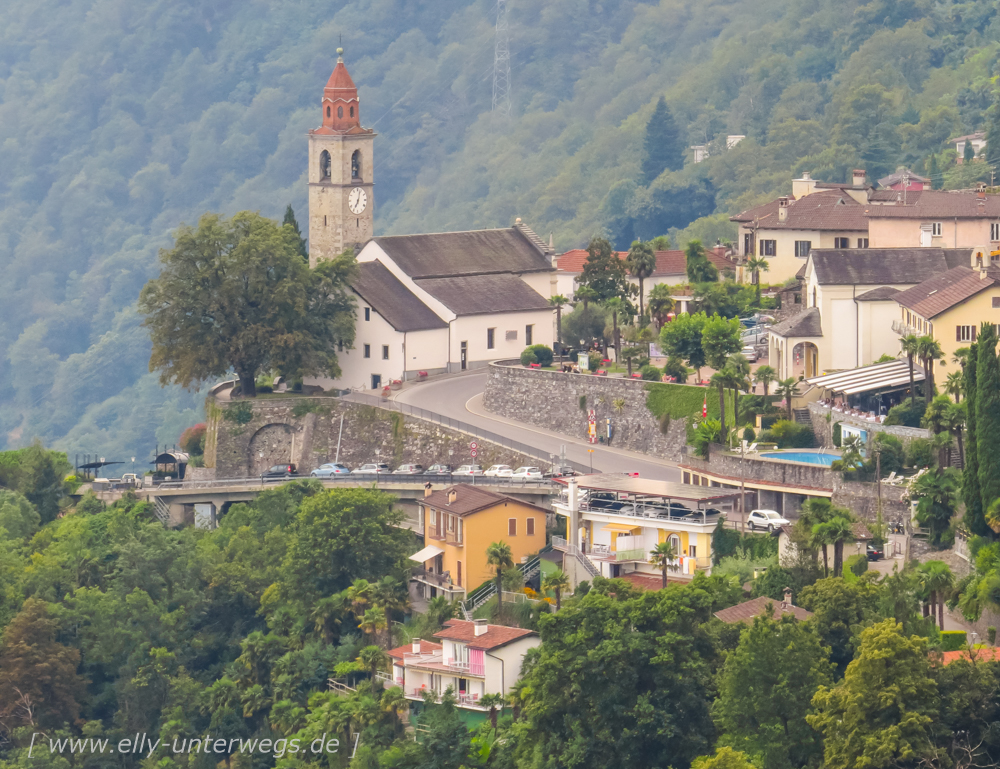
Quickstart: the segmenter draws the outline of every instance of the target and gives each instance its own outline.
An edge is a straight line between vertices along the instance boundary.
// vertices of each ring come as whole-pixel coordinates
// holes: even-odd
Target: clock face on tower
[[[355,214],[360,214],[366,209],[367,203],[367,194],[361,187],[356,187],[351,190],[348,199],[348,203],[350,211]]]

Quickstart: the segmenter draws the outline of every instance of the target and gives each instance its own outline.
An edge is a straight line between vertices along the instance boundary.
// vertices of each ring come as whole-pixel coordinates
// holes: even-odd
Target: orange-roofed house
[[[468,621],[453,619],[447,621],[444,628],[434,636],[440,643],[419,639],[388,652],[393,666],[391,685],[401,686],[408,701],[422,702],[425,691],[433,691],[439,698],[450,686],[455,694],[459,708],[486,713],[480,702],[485,694],[509,694],[520,675],[524,657],[529,650],[540,645],[541,641],[537,633],[527,629],[490,624],[485,620]]]
[[[994,662],[1000,660],[1000,647],[989,647],[983,646],[983,647],[945,652],[941,653],[941,659],[944,666],[960,660],[976,663]]]

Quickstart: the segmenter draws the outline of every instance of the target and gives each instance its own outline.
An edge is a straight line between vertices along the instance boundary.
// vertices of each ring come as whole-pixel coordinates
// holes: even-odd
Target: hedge
[[[966,631],[940,631],[941,649],[943,652],[964,650],[967,645]]]

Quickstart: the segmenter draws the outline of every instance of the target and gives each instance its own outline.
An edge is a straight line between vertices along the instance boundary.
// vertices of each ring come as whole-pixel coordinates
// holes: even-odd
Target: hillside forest
[[[490,118],[495,6],[485,0],[236,3],[229,0],[43,0],[0,6],[0,446],[21,447],[38,438],[67,452],[148,456],[156,443],[171,443],[201,416],[202,393],[160,386],[148,369],[150,345],[133,308],[141,286],[157,272],[157,251],[171,245],[171,231],[210,210],[226,216],[248,209],[279,220],[289,203],[305,222],[306,131],[316,124],[318,98],[342,42],[348,67],[360,90],[364,124],[376,129],[376,228],[381,234],[508,226],[517,215],[565,250],[604,233],[618,246],[669,233],[676,246],[695,236],[707,243],[734,235],[727,216],[790,189],[790,179],[806,170],[822,180],[841,181],[852,167],[864,167],[872,180],[902,164],[934,177],[938,186],[959,187],[989,176],[990,161],[957,166],[948,138],[993,126],[1000,23],[995,3],[916,0],[774,0],[763,14],[756,0],[562,0],[509,2],[513,110],[509,122]],[[646,130],[661,98],[670,119]],[[688,146],[707,145],[710,158],[695,165]],[[727,135],[747,136],[727,151]]]

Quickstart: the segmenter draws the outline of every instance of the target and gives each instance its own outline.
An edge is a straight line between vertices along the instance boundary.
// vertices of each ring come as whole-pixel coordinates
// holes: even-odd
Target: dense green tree
[[[629,281],[625,263],[605,238],[593,238],[587,246],[588,255],[578,281],[580,289],[588,288],[595,292],[591,300],[602,303],[612,298],[626,298],[633,293],[634,288]]]
[[[664,170],[677,170],[683,167],[686,151],[686,144],[683,140],[664,97],[660,95],[653,113],[646,127],[644,142],[644,157],[642,165],[642,172],[646,184],[651,184]]]
[[[686,263],[686,271],[689,282],[697,284],[714,282],[719,279],[718,269],[707,259],[705,248],[699,240],[693,240],[688,243],[685,249]]]
[[[38,511],[24,496],[16,492],[0,489],[0,527],[3,531],[0,536],[23,541],[32,536],[38,529],[41,521]]]
[[[235,369],[243,396],[254,397],[256,375],[271,368],[287,375],[319,374],[338,376],[337,351],[339,344],[350,346],[354,339],[354,301],[348,285],[355,261],[350,251],[311,270],[299,257],[295,233],[251,212],[243,212],[228,220],[213,214],[203,215],[196,229],[184,225],[175,232],[175,248],[161,251],[162,273],[144,286],[138,303],[153,342],[150,370],[159,370],[162,384],[175,383],[190,387]]]
[[[644,280],[652,274],[656,267],[656,258],[651,244],[640,241],[634,241],[631,246],[625,260],[626,266],[629,274],[638,280],[639,316],[643,316],[645,312],[644,307],[645,296],[644,287]]]
[[[741,333],[742,327],[738,320],[724,318],[718,315],[714,315],[706,318],[702,328],[702,346],[707,364],[718,371],[724,367],[730,356],[742,350]]]
[[[675,357],[685,360],[689,366],[696,369],[698,380],[702,379],[700,370],[706,363],[706,358],[703,346],[703,333],[708,317],[703,313],[692,314],[682,313],[661,328],[659,339],[662,350],[670,357]]]
[[[962,493],[965,506],[964,522],[971,532],[979,536],[989,535],[991,531],[985,522],[983,500],[979,483],[978,434],[977,422],[978,418],[977,400],[978,390],[977,374],[978,352],[977,343],[969,347],[969,354],[963,366],[963,385],[966,396],[965,406],[967,411],[965,459],[963,470]]]
[[[585,306],[581,301],[572,311],[564,316],[562,320],[563,328],[563,336],[567,343],[575,347],[581,344],[581,339],[586,346],[596,339],[599,340],[603,339],[606,322],[606,313],[603,307],[596,305]]]
[[[309,260],[305,237],[303,238],[291,204],[289,204],[286,208],[283,220],[283,226],[287,226],[291,228],[297,239],[297,249],[299,254],[307,264]]]
[[[837,667],[838,675],[843,673],[848,664],[854,657],[857,640],[856,634],[867,620],[875,616],[877,608],[877,589],[869,581],[847,582],[840,575],[818,581],[802,590],[798,603],[815,614],[815,623],[823,644],[831,649],[830,659]]]
[[[975,407],[976,421],[975,432],[977,444],[976,459],[978,466],[978,476],[983,510],[1000,497],[1000,363],[996,351],[998,341],[996,327],[991,323],[983,322],[976,342],[977,356],[975,372],[976,388]]]
[[[960,474],[956,470],[949,468],[945,469],[938,467],[926,472],[911,485],[910,497],[918,503],[916,517],[919,523],[930,530],[931,541],[935,544],[939,544],[943,535],[948,529],[960,498]]]
[[[824,741],[824,766],[834,769],[852,769],[863,766],[878,769],[914,764],[921,759],[934,758],[936,751],[930,739],[930,728],[937,710],[937,686],[931,675],[925,640],[915,636],[908,638],[902,634],[902,628],[892,620],[886,620],[861,631],[857,658],[849,664],[843,681],[834,688],[821,687],[812,704],[817,712],[806,717],[810,725],[822,734]]]
[[[651,318],[658,328],[662,328],[668,321],[668,315],[673,312],[675,305],[675,301],[672,297],[671,287],[663,283],[658,283],[650,290],[648,298],[648,307]]]
[[[813,627],[797,621],[789,615],[783,615],[779,620],[759,615],[741,635],[737,649],[727,656],[719,683],[719,693],[712,710],[722,734],[721,742],[747,754],[763,769],[794,769],[815,764],[822,755],[822,741],[806,722],[812,699],[820,685],[831,685],[833,668],[829,660],[829,649],[823,647]]]
[[[692,769],[755,769],[755,765],[749,761],[745,754],[724,746],[717,749],[715,755],[698,757],[692,764]]]

